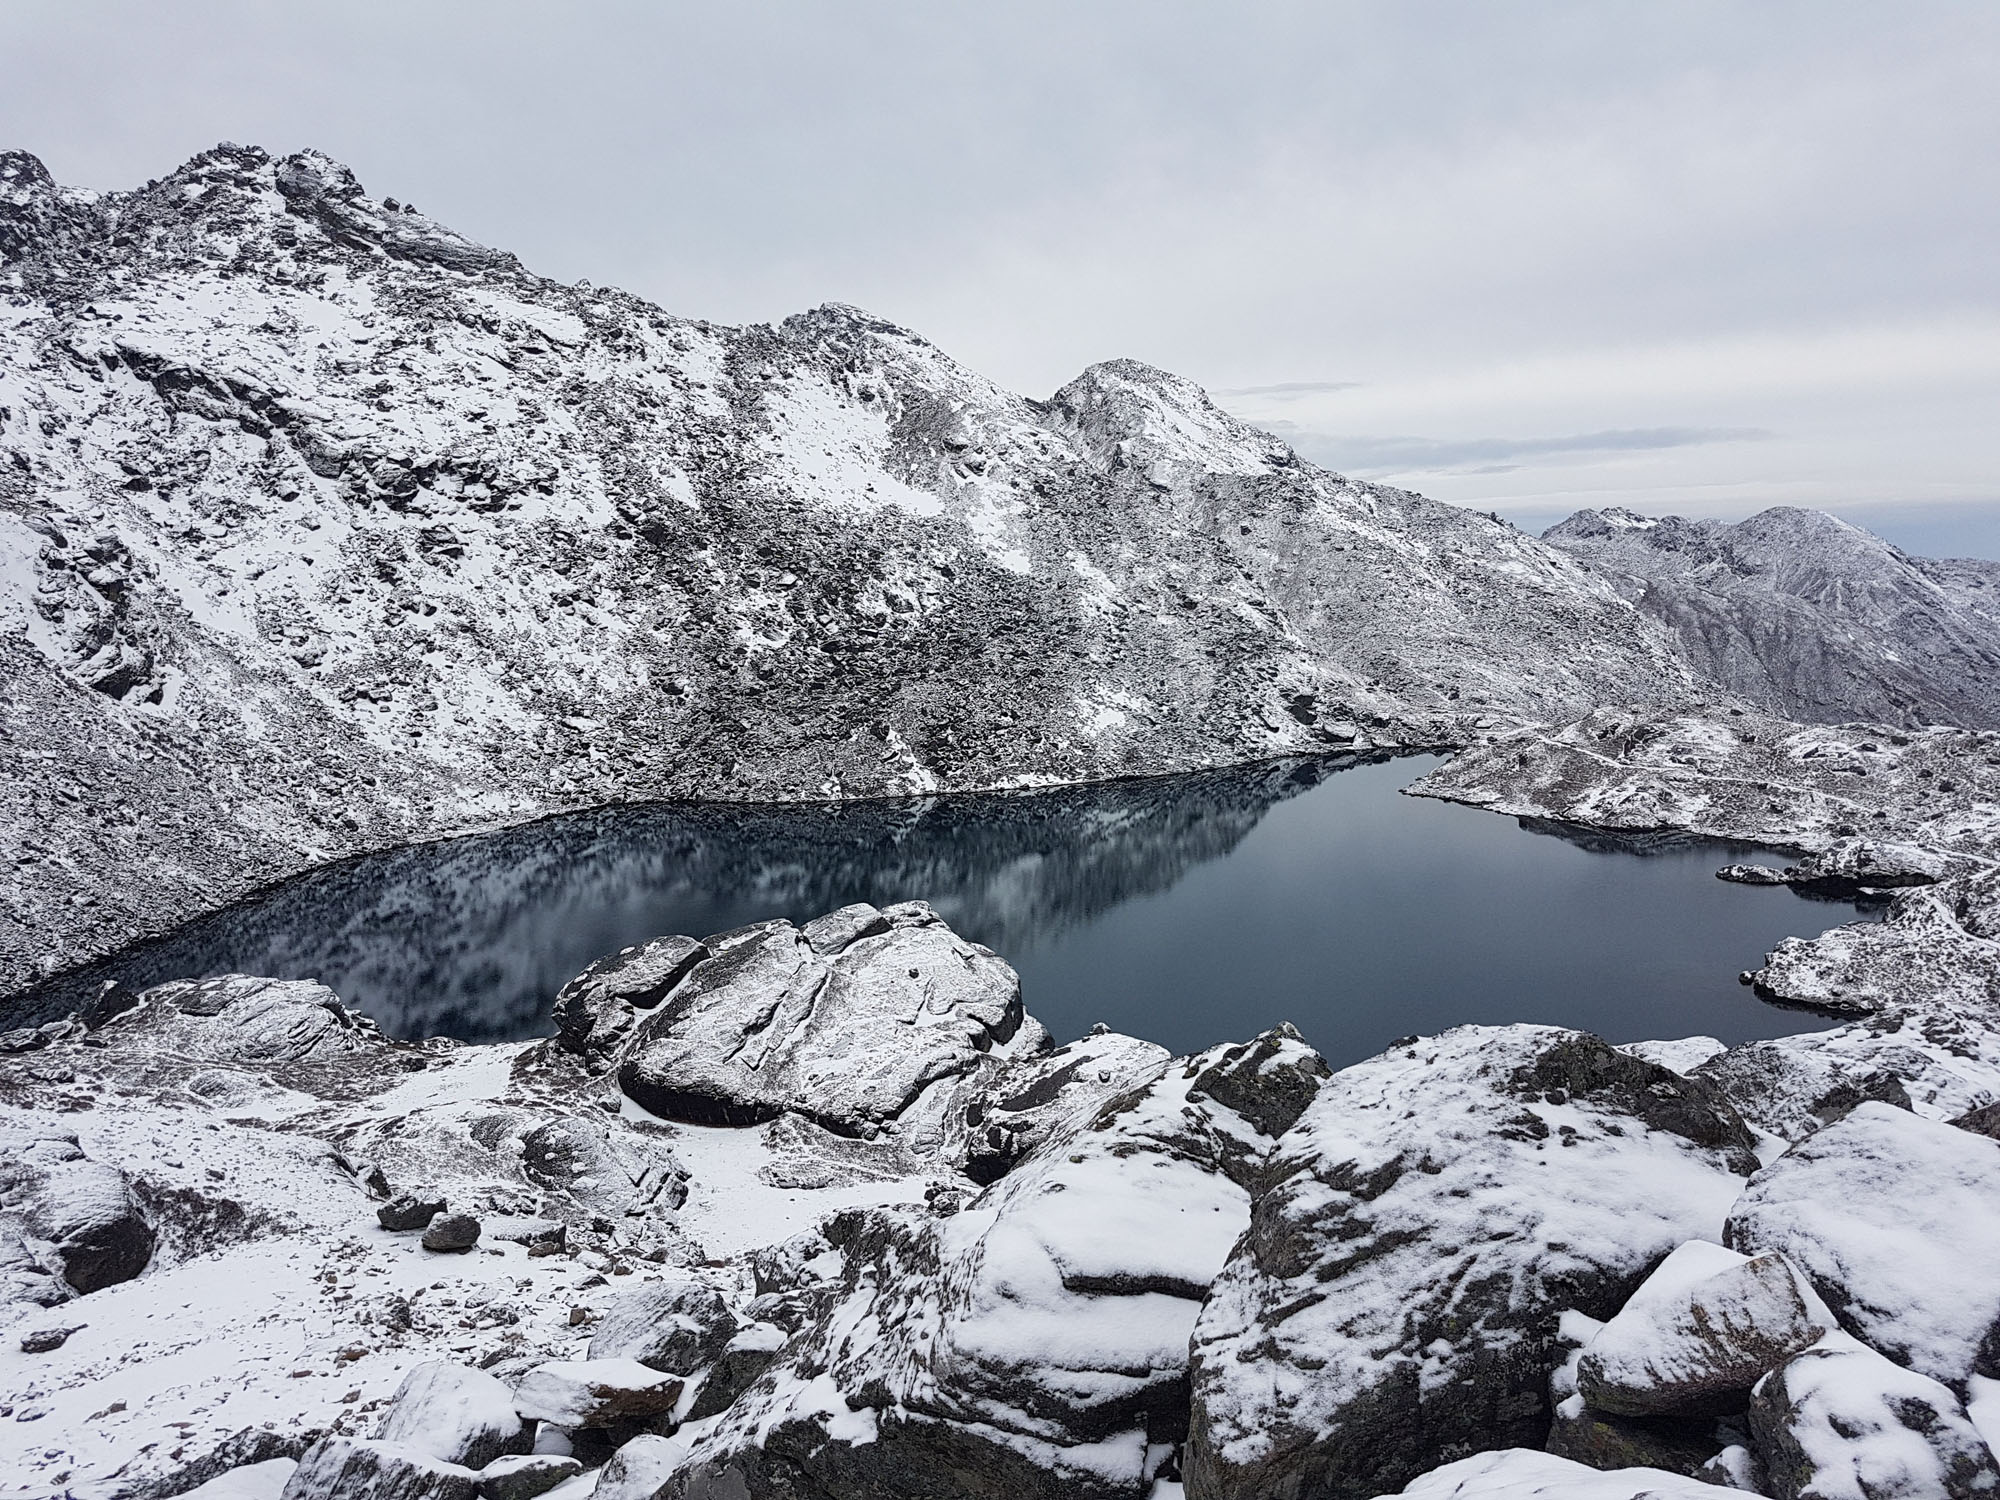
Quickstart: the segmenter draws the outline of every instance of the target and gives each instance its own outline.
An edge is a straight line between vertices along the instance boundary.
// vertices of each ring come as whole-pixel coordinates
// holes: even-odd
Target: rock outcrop
[[[1576,1032],[1521,1026],[1461,1029],[1414,1042],[1335,1075],[1270,1157],[1249,1224],[1197,1320],[1192,1344],[1194,1415],[1185,1467],[1191,1493],[1208,1500],[1255,1496],[1366,1496],[1404,1484],[1451,1452],[1542,1444],[1550,1422],[1548,1383],[1565,1309],[1608,1318],[1671,1248],[1690,1238],[1713,1236],[1755,1161],[1745,1125],[1711,1089]]]

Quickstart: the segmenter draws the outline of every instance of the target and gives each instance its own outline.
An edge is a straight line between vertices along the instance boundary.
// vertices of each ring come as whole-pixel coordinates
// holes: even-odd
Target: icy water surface
[[[594,813],[363,859],[315,873],[76,977],[26,1008],[59,1013],[104,976],[137,984],[230,971],[321,979],[396,1035],[492,1040],[544,1034],[553,993],[593,957],[665,932],[703,935],[773,916],[803,920],[846,902],[928,899],[965,935],[995,947],[1020,970],[1027,1007],[1063,1040],[1099,1021],[1185,1052],[1290,1019],[1338,1065],[1373,1054],[1393,1038],[1469,1022],[1539,1021],[1586,1028],[1616,1041],[1706,1033],[1734,1042],[1828,1024],[1760,1002],[1735,979],[1781,939],[1856,919],[1855,909],[1713,879],[1734,852],[1712,844],[1639,852],[1397,792],[1439,761],[1413,757],[1369,764],[1309,761],[1027,794],[805,807],[656,806]]]

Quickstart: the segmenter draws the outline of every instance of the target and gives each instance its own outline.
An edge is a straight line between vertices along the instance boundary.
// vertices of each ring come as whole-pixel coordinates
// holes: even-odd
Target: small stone
[[[426,1199],[406,1192],[377,1207],[376,1215],[383,1228],[394,1231],[412,1231],[426,1228],[436,1216],[444,1211],[447,1203],[442,1199]]]
[[[62,1347],[70,1335],[88,1325],[77,1325],[66,1328],[51,1328],[35,1330],[23,1335],[20,1341],[20,1347],[23,1352],[33,1354],[51,1352]]]
[[[443,1253],[460,1253],[470,1250],[478,1241],[481,1230],[480,1221],[471,1215],[451,1214],[436,1218],[425,1231],[421,1241],[423,1248],[429,1251]]]

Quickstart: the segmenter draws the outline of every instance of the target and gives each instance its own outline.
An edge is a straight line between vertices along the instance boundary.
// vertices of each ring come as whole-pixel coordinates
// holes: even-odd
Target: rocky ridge
[[[1862,720],[1908,728],[1941,723],[2000,730],[2000,563],[1973,559],[1936,560],[1911,556],[1885,541],[1823,512],[1778,506],[1736,523],[1638,515],[1628,510],[1581,511],[1543,533],[1544,540],[1588,564],[1667,629],[1702,675],[1770,713],[1811,722]]]
[[[1729,1050],[1698,1038],[1620,1047],[1556,1027],[1462,1027],[1335,1073],[1289,1027],[1183,1058],[1103,1030],[1058,1049],[1022,1010],[1010,970],[915,904],[640,944],[579,974],[556,1038],[485,1046],[391,1041],[321,986],[240,976],[117,992],[0,1055],[0,1130],[21,1137],[0,1184],[0,1494],[124,1500],[189,1493],[221,1500],[506,1500],[1078,1496],[1093,1500],[1532,1493],[1560,1500],[1740,1489],[1772,1496],[1989,1496],[2000,1491],[2000,1312],[1987,1268],[2000,1201],[2000,1036],[1990,1014],[1929,1011]],[[847,1026],[868,1039],[871,1072],[841,1071]],[[650,1108],[621,1084],[644,1074]]]
[[[739,330],[676,317],[616,289],[557,285],[361,184],[326,156],[223,145],[132,193],[64,190],[26,153],[0,154],[0,740],[13,880],[0,924],[0,988],[122,945],[319,862],[553,812],[645,798],[828,799],[1063,782],[1197,768],[1315,749],[1465,742],[1483,722],[1564,718],[1604,701],[1685,702],[1708,691],[1662,631],[1569,555],[1483,516],[1326,472],[1223,413],[1189,382],[1126,360],[1094,366],[1045,402],[1001,391],[912,334],[845,306]]]

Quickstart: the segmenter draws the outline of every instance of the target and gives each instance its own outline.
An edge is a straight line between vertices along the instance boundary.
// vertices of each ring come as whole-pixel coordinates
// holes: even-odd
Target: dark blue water
[[[320,978],[394,1034],[490,1040],[543,1034],[554,991],[595,956],[669,931],[702,935],[778,915],[800,921],[849,901],[930,900],[961,933],[995,947],[1020,970],[1028,1009],[1064,1040],[1100,1021],[1184,1052],[1290,1019],[1337,1064],[1374,1054],[1393,1038],[1469,1022],[1543,1021],[1589,1029],[1617,1041],[1707,1033],[1735,1043],[1824,1024],[1759,1001],[1735,979],[1784,937],[1858,919],[1855,908],[1716,881],[1712,871],[1741,853],[1712,844],[1634,850],[1398,792],[1437,760],[1418,756],[1384,763],[1296,762],[1040,793],[810,807],[667,805],[599,812],[350,862],[319,872],[3,1007],[18,1017],[64,1010],[105,976],[136,984],[229,971]]]

